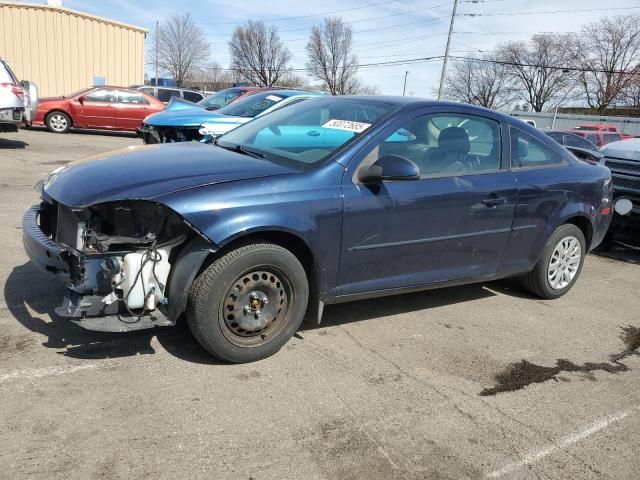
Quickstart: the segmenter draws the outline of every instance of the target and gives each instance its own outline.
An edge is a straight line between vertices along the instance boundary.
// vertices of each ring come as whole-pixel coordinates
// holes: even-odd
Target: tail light
[[[12,93],[22,101],[24,100],[24,91],[22,87],[14,83],[0,83],[0,86],[10,90]]]

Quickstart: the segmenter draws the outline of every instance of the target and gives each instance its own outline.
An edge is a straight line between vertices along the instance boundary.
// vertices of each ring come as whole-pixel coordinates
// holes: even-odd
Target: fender
[[[168,282],[168,296],[169,302],[167,310],[169,318],[174,324],[180,315],[186,310],[189,290],[196,276],[202,267],[208,255],[216,250],[212,244],[200,236],[196,236],[187,243],[181,250],[172,267],[170,276]]]

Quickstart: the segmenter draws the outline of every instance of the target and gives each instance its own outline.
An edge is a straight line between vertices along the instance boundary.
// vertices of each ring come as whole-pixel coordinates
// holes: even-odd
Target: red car
[[[585,124],[574,127],[574,130],[590,131],[594,131],[602,133],[614,133],[619,134],[622,140],[625,140],[635,138],[635,137],[631,135],[627,135],[621,132],[616,126],[605,124]],[[606,143],[611,143],[610,141]]]
[[[71,95],[54,98],[44,98],[40,99],[36,116],[31,125],[45,125],[49,131],[56,133],[67,133],[70,128],[82,128],[137,131],[146,116],[163,110],[165,106],[161,101],[147,94],[137,90],[111,86],[99,86],[82,90]]]

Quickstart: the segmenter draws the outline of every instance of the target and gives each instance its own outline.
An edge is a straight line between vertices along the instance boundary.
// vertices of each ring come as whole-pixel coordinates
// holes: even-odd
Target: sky
[[[367,84],[376,86],[382,94],[401,95],[406,71],[408,71],[406,91],[408,96],[433,97],[438,87],[442,65],[441,58],[409,65],[369,65],[382,62],[442,56],[445,49],[454,0],[325,0],[318,2],[299,0],[170,0],[139,1],[129,0],[62,0],[65,7],[139,26],[152,30],[157,20],[161,22],[174,14],[190,12],[211,43],[211,59],[225,67],[229,66],[228,42],[235,26],[248,20],[260,20],[278,27],[281,38],[293,54],[291,63],[293,68],[304,68],[306,59],[305,46],[312,26],[320,24],[325,16],[339,16],[353,27],[355,49],[360,64],[359,77]],[[480,55],[501,42],[526,39],[531,34],[541,32],[576,33],[582,25],[606,15],[627,15],[640,12],[639,0],[614,0],[610,3],[592,0],[459,0],[450,49],[451,55],[466,56]]]

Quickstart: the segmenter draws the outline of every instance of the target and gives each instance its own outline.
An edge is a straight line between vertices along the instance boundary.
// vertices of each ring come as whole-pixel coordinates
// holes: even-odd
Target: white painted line
[[[0,374],[0,384],[14,380],[26,380],[46,377],[63,375],[77,371],[98,368],[101,364],[80,364],[82,365],[59,366],[55,366],[38,369],[28,369],[15,371],[3,374]]]
[[[585,426],[579,430],[565,437],[558,442],[540,450],[529,453],[525,455],[518,461],[507,465],[486,475],[486,478],[498,478],[510,473],[522,467],[530,465],[545,457],[570,446],[585,439],[617,422],[622,420],[640,409],[640,405],[634,408],[623,411],[613,415],[608,416]]]

